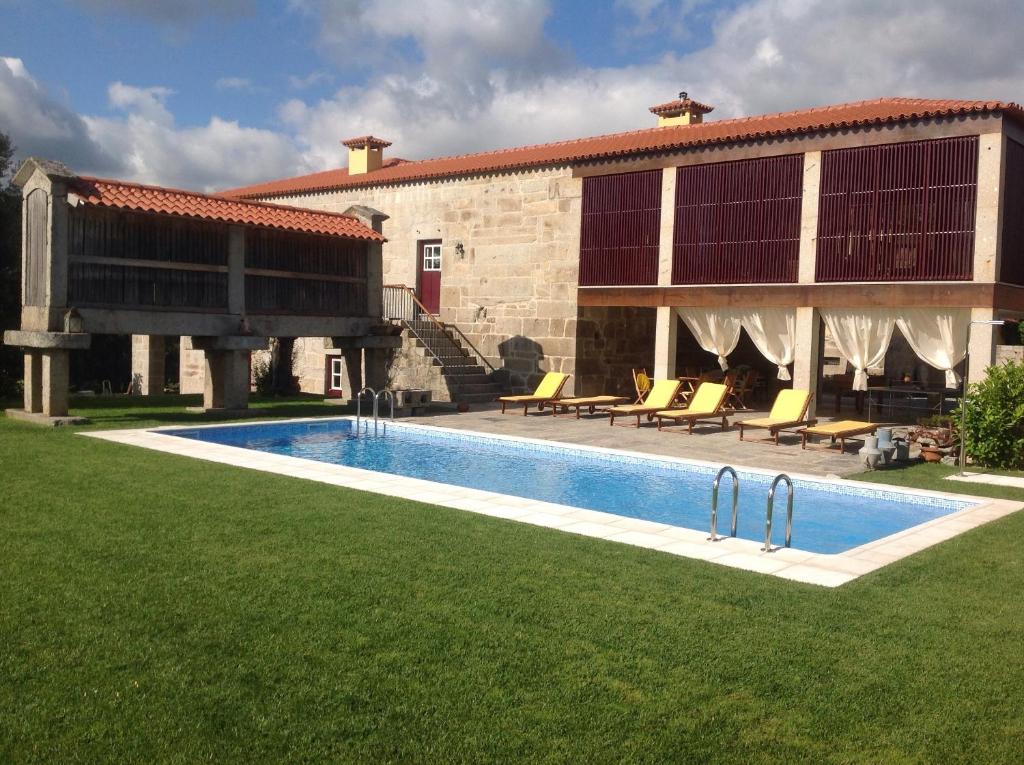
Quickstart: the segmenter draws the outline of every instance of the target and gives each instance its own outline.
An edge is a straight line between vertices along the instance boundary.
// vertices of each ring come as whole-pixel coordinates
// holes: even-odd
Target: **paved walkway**
[[[963,476],[955,475],[948,476],[947,480],[959,481],[1003,486],[1024,489],[1024,477],[1020,477],[986,473],[966,472]]]
[[[683,426],[669,426],[660,433],[654,424],[645,423],[641,428],[609,426],[608,416],[596,415],[575,420],[573,415],[553,417],[546,411],[538,414],[534,408],[526,418],[521,412],[501,414],[499,405],[480,405],[465,413],[435,413],[413,419],[416,423],[601,447],[623,449],[659,455],[704,460],[719,463],[822,476],[831,474],[845,477],[863,471],[855,451],[861,447],[858,441],[848,442],[846,453],[840,454],[837,449],[800,449],[800,436],[784,433],[780,446],[738,440],[738,430],[732,426],[723,433],[714,423],[699,424],[692,435],[687,435]],[[738,420],[767,416],[766,410],[742,413]],[[821,422],[832,421],[827,417],[818,417]]]

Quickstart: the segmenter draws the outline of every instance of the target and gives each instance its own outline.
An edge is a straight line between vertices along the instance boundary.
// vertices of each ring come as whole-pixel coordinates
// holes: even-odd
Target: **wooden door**
[[[440,297],[442,256],[441,252],[442,248],[439,240],[420,242],[418,260],[418,295],[421,302],[430,312],[436,315],[440,310]]]

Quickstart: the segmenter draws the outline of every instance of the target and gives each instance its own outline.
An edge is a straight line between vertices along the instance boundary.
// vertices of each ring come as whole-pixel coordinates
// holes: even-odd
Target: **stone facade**
[[[581,307],[578,314],[577,361],[577,392],[582,395],[634,395],[634,389],[632,369],[643,368],[652,375],[654,360],[655,309],[616,307]]]
[[[382,229],[388,241],[383,248],[384,283],[416,286],[419,241],[440,239],[442,243],[441,320],[457,324],[495,368],[509,370],[514,387],[531,387],[545,371],[575,372],[577,322],[576,295],[578,276],[582,180],[573,177],[569,167],[559,167],[493,175],[280,197],[268,201],[340,212],[355,204],[370,206],[391,216]]]

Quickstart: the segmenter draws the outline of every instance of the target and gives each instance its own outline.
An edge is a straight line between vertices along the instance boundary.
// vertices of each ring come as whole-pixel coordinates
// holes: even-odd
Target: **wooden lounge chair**
[[[833,447],[838,439],[840,452],[845,451],[845,439],[865,435],[873,435],[878,426],[869,422],[848,420],[834,422],[807,427],[799,431],[802,438],[802,448],[807,450],[809,436],[830,437],[829,448]]]
[[[526,415],[531,404],[538,404],[538,409],[542,410],[545,404],[549,403],[559,398],[562,390],[570,375],[562,373],[548,372],[538,385],[533,394],[502,396],[497,399],[502,405],[502,413],[506,412],[506,406],[510,404],[523,405],[523,415]]]
[[[779,392],[768,417],[750,419],[737,422],[740,440],[771,442],[778,446],[780,433],[802,426],[811,426],[816,424],[817,419],[806,419],[806,414],[810,401],[810,392],[806,390],[792,389],[784,389]],[[744,432],[745,428],[758,429],[767,429],[770,435],[769,439],[756,439],[744,438]]]
[[[688,426],[687,433],[692,434],[694,425],[698,421],[709,420],[720,420],[722,431],[728,427],[727,414],[732,412],[723,408],[730,391],[729,385],[706,382],[701,384],[692,397],[686,409],[661,411],[655,413],[658,423],[658,429],[662,430],[663,423],[667,420],[679,423],[686,422]]]
[[[646,396],[651,391],[651,379],[647,374],[645,368],[632,370],[634,385],[637,395],[637,397],[634,403],[641,404]]]
[[[613,406],[608,409],[610,425],[614,425],[615,417],[636,416],[636,427],[640,427],[640,417],[647,414],[649,420],[653,418],[654,413],[662,410],[671,409],[682,383],[674,379],[655,381],[643,404]]]
[[[557,417],[559,408],[562,408],[566,413],[575,408],[576,419],[580,419],[581,409],[587,408],[590,414],[594,414],[599,407],[606,407],[628,403],[631,398],[623,396],[601,395],[596,396],[559,399],[551,402],[552,415]]]

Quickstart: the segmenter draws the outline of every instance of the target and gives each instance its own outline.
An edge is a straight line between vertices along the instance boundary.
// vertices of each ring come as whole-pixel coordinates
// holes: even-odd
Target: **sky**
[[[1015,0],[512,0],[0,0],[0,131],[12,136],[19,158],[32,155],[63,161],[79,173],[208,191],[345,166],[344,139],[369,133],[393,141],[387,156],[420,159],[650,127],[656,123],[647,107],[675,98],[680,90],[716,108],[706,119],[745,116],[889,95],[1019,101],[1024,99],[1024,56],[1019,56],[1019,30],[1024,28],[1024,2]]]

